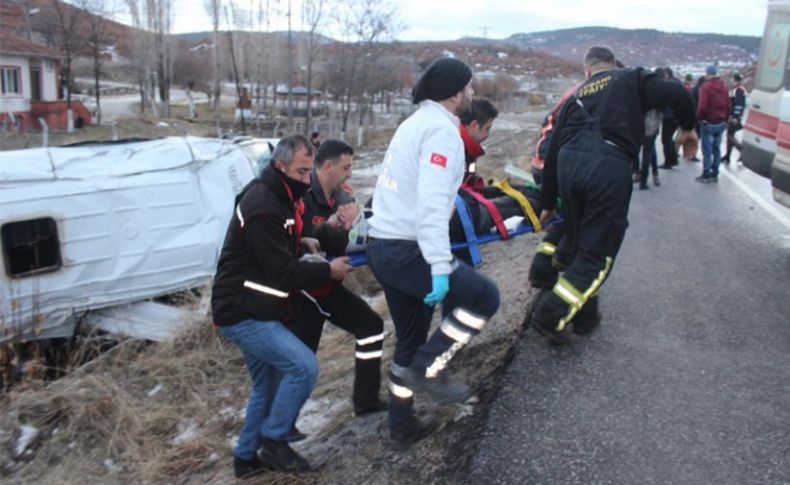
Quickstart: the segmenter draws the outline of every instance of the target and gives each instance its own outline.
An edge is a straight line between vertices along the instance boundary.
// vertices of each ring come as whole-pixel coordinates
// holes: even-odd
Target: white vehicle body
[[[780,204],[790,207],[790,76],[788,72],[790,52],[790,0],[773,0],[768,2],[768,13],[757,65],[755,86],[750,96],[743,136],[743,149],[742,158],[745,165],[757,173],[771,179],[774,197]]]
[[[248,159],[236,145],[225,140],[173,137],[150,141],[20,150],[0,152],[0,226],[3,258],[0,262],[0,341],[72,336],[77,321],[88,311],[137,302],[206,284],[214,273],[227,225],[233,211],[234,197],[254,175]]]

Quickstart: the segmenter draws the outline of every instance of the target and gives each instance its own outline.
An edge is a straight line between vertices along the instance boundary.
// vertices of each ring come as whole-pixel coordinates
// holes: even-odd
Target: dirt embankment
[[[173,343],[146,346],[129,340],[97,360],[52,383],[28,383],[0,397],[0,477],[6,483],[233,483],[230,446],[240,427],[249,384],[243,361],[235,346],[220,339],[207,321],[200,321]],[[532,297],[527,282],[527,272],[539,235],[529,235],[484,246],[482,272],[498,283],[503,300],[499,311],[477,338],[452,361],[451,370],[475,388],[479,401],[475,404],[436,406],[428,397],[417,394],[417,410],[438,416],[441,428],[403,454],[389,449],[385,413],[359,418],[352,417],[350,398],[353,369],[353,336],[327,327],[319,352],[321,368],[318,385],[297,425],[311,436],[295,447],[319,467],[317,471],[296,476],[268,473],[243,483],[315,483],[328,484],[455,483],[462,477],[504,369],[521,334],[524,315]],[[524,115],[503,115],[501,129],[496,124],[490,140],[485,144],[488,153],[477,166],[484,177],[503,177],[506,163],[524,166],[543,112]],[[359,268],[347,284],[369,296],[371,303],[386,319],[384,376],[389,363],[394,342],[394,331],[378,286],[366,268]],[[372,165],[388,141],[383,137],[359,153],[360,160]],[[355,180],[359,187],[372,183],[376,173],[366,173]],[[20,450],[21,434],[36,435]]]

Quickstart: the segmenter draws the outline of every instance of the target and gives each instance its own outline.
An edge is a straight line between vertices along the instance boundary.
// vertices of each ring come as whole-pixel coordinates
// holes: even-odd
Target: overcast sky
[[[627,29],[650,28],[671,32],[704,32],[761,36],[766,15],[767,0],[651,0],[644,2],[637,0],[542,0],[495,0],[491,2],[480,0],[393,0],[399,8],[400,21],[405,27],[395,36],[402,40],[453,40],[467,35],[503,38],[514,34],[586,26],[609,26]],[[201,0],[174,0],[174,32],[179,33],[212,29]],[[276,13],[285,11],[288,0],[268,0],[273,21],[272,30],[287,29],[283,14]],[[301,0],[291,0],[294,17],[293,29],[299,29],[298,13]],[[236,0],[240,6],[257,5],[259,0]],[[261,0],[266,6],[267,0]]]

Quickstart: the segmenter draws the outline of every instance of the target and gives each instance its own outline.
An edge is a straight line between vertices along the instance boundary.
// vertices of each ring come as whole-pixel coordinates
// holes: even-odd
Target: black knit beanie
[[[441,101],[452,97],[465,88],[472,78],[472,70],[463,62],[453,58],[441,58],[431,63],[412,90],[413,104],[417,104],[424,100],[428,99],[436,101]]]

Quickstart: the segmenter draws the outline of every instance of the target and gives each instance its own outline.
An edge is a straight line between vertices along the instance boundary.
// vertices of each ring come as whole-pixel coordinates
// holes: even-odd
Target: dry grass
[[[60,471],[79,469],[75,482],[84,483],[94,477],[101,483],[111,479],[142,483],[163,482],[198,473],[225,456],[211,455],[228,449],[230,437],[236,433],[240,404],[246,396],[247,376],[242,370],[243,362],[235,347],[221,341],[207,322],[196,322],[175,340],[165,344],[146,346],[131,340],[124,342],[95,361],[50,384],[31,384],[14,390],[3,397],[0,426],[7,434],[23,425],[35,426],[40,432],[32,447],[32,456],[23,456],[19,463],[3,455],[1,472],[9,478],[25,482],[54,483],[64,481]],[[193,435],[180,441],[175,438],[190,428]],[[4,443],[4,454],[13,449],[13,443]],[[106,459],[112,460],[112,465],[104,465]],[[161,385],[159,392],[151,392]]]
[[[190,322],[183,332],[170,342],[154,344],[128,339],[81,366],[74,368],[64,377],[53,382],[27,381],[14,387],[0,398],[0,477],[4,483],[70,483],[79,484],[116,482],[131,483],[162,483],[225,482],[230,479],[230,443],[239,431],[250,382],[242,358],[235,345],[223,340],[207,320]],[[349,397],[353,360],[353,337],[341,331],[330,331],[322,344],[321,383],[314,397],[328,396],[337,388],[346,389]],[[14,456],[15,444],[23,424],[40,430],[37,437],[21,457]],[[360,288],[373,286],[369,272],[363,269],[354,273],[348,284]],[[264,483],[303,483],[295,477],[269,473]],[[74,350],[74,362],[83,361],[80,355],[91,352],[87,345]],[[331,433],[333,426],[330,421],[321,434]]]

